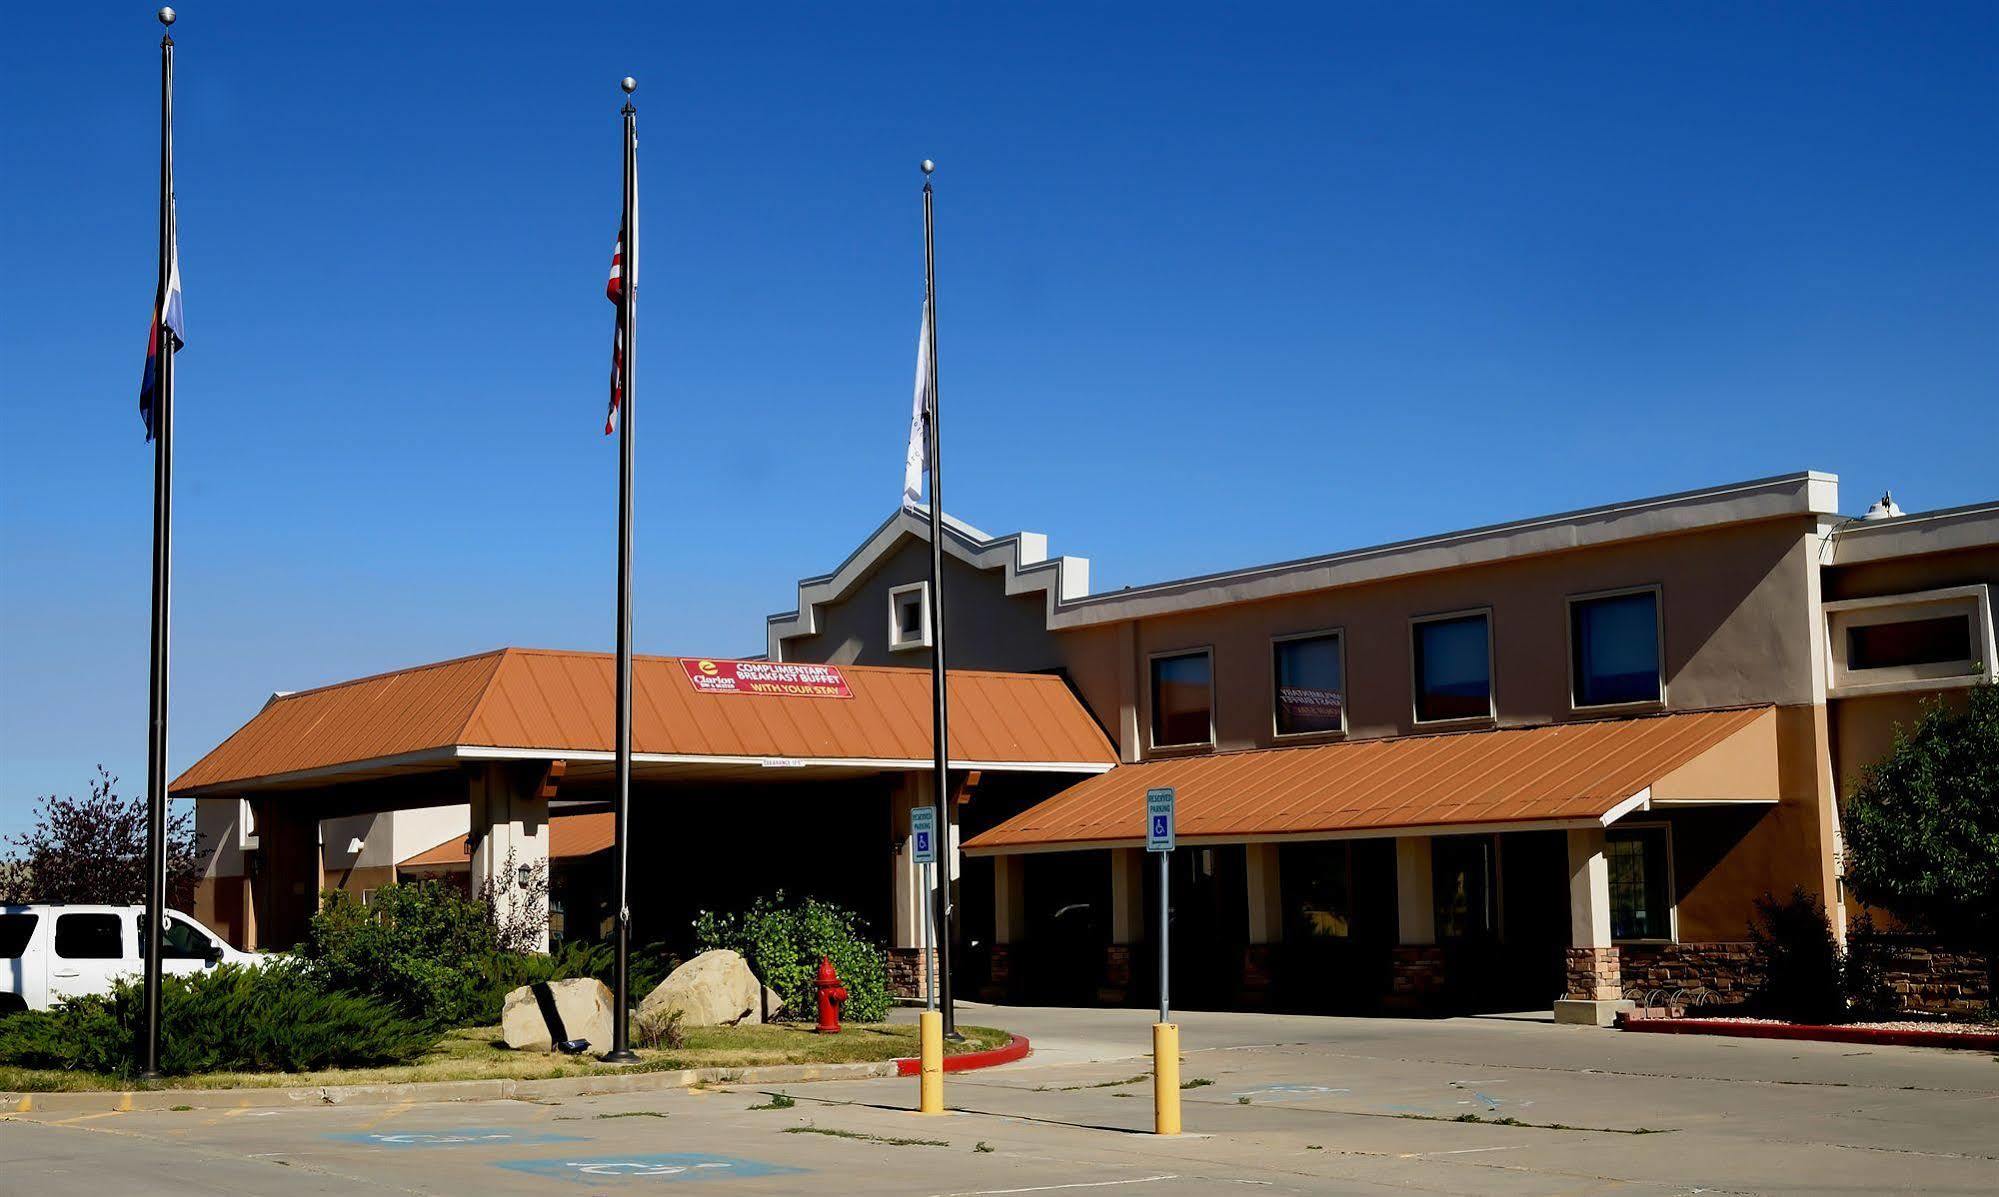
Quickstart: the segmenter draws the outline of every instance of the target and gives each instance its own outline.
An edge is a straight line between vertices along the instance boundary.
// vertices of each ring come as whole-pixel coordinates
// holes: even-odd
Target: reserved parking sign
[[[1175,789],[1171,787],[1149,789],[1146,794],[1147,816],[1147,838],[1146,847],[1149,852],[1169,852],[1174,849]]]

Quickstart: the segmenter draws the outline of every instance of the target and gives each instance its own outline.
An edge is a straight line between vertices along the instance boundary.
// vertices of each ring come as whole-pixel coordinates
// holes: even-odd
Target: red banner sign
[[[720,694],[753,694],[819,698],[849,699],[854,696],[837,667],[820,664],[702,659],[682,659],[682,664],[691,685],[697,692]]]

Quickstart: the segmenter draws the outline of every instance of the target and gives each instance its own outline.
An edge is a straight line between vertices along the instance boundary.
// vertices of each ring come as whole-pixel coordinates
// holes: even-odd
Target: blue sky
[[[637,639],[642,651],[753,654],[798,577],[831,567],[892,508],[898,491],[920,291],[919,158],[938,159],[940,350],[949,508],[989,530],[1045,530],[1106,588],[1808,467],[1837,472],[1852,511],[1889,485],[1912,511],[1994,497],[1999,426],[1999,21],[1990,5],[1123,6],[187,4],[181,5],[177,145],[188,348],[179,358],[173,769],[189,764],[280,690],[501,646],[610,648],[616,456],[601,430],[612,313],[601,292],[618,213],[618,76],[639,77],[645,261],[640,341]],[[0,834],[21,830],[35,794],[82,789],[95,762],[143,784],[151,457],[134,407],[154,274],[157,30],[149,3],[23,6],[0,44],[0,104],[8,114],[0,248]]]

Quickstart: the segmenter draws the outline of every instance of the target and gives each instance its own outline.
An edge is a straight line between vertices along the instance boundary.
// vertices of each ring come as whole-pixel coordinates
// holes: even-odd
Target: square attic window
[[[889,594],[889,645],[892,650],[899,651],[925,648],[931,644],[930,620],[927,583],[920,582],[893,588]]]

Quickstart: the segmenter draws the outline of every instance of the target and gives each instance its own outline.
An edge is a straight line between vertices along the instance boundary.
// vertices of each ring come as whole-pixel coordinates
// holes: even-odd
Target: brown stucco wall
[[[1999,546],[1982,547],[1828,568],[1825,572],[1825,599],[1834,600],[1915,592],[1982,583],[1999,587]]]

